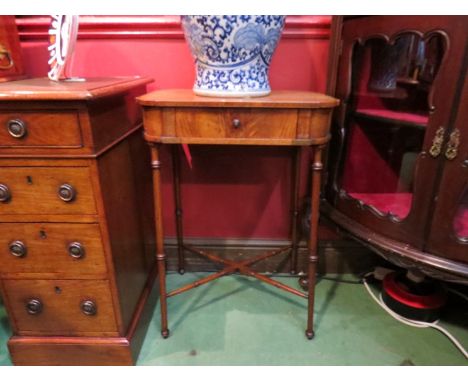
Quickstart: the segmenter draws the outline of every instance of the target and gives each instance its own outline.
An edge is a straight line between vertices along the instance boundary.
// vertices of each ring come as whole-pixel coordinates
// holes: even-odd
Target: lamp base
[[[440,317],[440,313],[446,302],[447,298],[446,293],[439,282],[425,278],[421,279],[414,278],[409,270],[408,274],[397,272],[393,272],[386,275],[383,281],[382,298],[385,304],[394,312],[408,319],[427,322],[433,322]]]

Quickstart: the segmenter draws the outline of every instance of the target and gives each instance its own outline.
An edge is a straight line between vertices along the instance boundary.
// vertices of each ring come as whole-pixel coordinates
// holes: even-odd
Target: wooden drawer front
[[[106,267],[103,247],[100,230],[98,224],[29,223],[0,223],[0,272],[5,277],[9,273],[18,273],[30,275],[48,273],[55,277],[61,277],[82,278],[91,276],[105,278],[106,274]]]
[[[0,187],[3,187],[3,195],[7,200],[0,203],[0,214],[95,214],[96,210],[90,178],[89,168],[84,167],[0,167]],[[70,186],[76,195],[69,201],[62,200],[59,195],[59,190],[69,190]]]
[[[297,110],[293,109],[272,109],[216,108],[207,109],[187,108],[180,108],[175,110],[175,128],[177,137],[196,138],[236,138],[253,139],[257,138],[280,139],[294,139],[296,136],[297,118]]]
[[[18,334],[23,335],[64,335],[71,336],[76,335],[80,336],[93,335],[117,335],[117,329],[108,281],[68,280],[7,280],[4,283],[5,296]],[[82,312],[82,304],[87,301],[94,303],[96,307],[96,314],[89,315]],[[41,307],[37,313],[28,312],[28,305],[30,309],[39,305],[33,301],[40,302]]]
[[[82,147],[82,140],[78,116],[76,111],[61,112],[56,111],[48,113],[38,112],[0,112],[0,147]]]

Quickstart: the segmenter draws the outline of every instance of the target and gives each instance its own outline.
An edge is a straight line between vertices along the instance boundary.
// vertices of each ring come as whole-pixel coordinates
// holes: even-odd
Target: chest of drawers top
[[[32,156],[59,157],[93,157],[98,155],[141,124],[141,113],[135,101],[135,96],[142,93],[145,86],[152,79],[135,77],[136,78],[88,78],[82,81],[64,81],[57,83],[44,78],[29,79],[5,83],[0,83],[0,157]]]
[[[165,143],[261,145],[308,145],[325,143],[329,138],[330,115],[333,108],[338,104],[338,100],[323,94],[304,91],[274,91],[269,96],[254,98],[245,97],[231,98],[214,98],[197,96],[190,90],[177,90],[156,91],[137,98],[138,103],[144,108],[144,118],[145,138],[149,141]]]

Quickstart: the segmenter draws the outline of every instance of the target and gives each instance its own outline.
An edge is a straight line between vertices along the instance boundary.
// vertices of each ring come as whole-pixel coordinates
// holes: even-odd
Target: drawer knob
[[[11,194],[9,189],[7,185],[3,184],[0,184],[0,202],[5,203],[11,200]]]
[[[92,316],[96,315],[97,311],[97,308],[96,303],[90,300],[86,300],[82,302],[81,303],[81,307],[80,305],[82,312],[86,315]]]
[[[28,314],[35,315],[36,315],[42,312],[43,306],[42,302],[38,299],[31,299],[26,303],[26,307]]]
[[[70,202],[74,200],[76,196],[76,192],[74,188],[74,187],[69,184],[64,184],[59,187],[58,194],[61,200],[65,202]]]
[[[17,240],[10,243],[9,246],[10,254],[16,257],[23,257],[25,256],[27,252],[27,248],[25,244],[21,241]]]
[[[72,258],[79,259],[83,258],[85,254],[85,249],[81,243],[77,242],[73,242],[69,244],[68,249],[69,254]]]
[[[233,118],[232,125],[235,129],[236,129],[240,127],[241,125],[241,121],[239,119],[235,118],[234,120]]]
[[[14,138],[20,139],[26,136],[27,132],[26,123],[23,121],[19,119],[12,119],[7,122],[7,128],[10,135]]]

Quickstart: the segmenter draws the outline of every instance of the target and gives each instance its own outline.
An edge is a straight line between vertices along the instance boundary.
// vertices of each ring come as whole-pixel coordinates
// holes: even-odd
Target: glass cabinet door
[[[379,216],[388,217],[394,221],[401,221],[408,216],[413,202],[415,166],[422,150],[429,117],[428,96],[444,55],[444,44],[441,35],[435,35],[426,40],[417,35],[407,33],[399,35],[392,44],[380,38],[371,38],[364,44],[356,44],[353,53],[353,82],[352,107],[347,116],[347,128],[348,132],[347,145],[343,165],[340,191],[342,196],[353,198]]]
[[[438,179],[437,174],[443,161],[443,148],[450,132],[447,127],[449,123],[453,93],[452,89],[460,72],[461,60],[452,64],[448,59],[454,48],[446,31],[438,29],[436,19],[430,19],[423,25],[414,17],[382,16],[350,20],[344,23],[342,48],[337,77],[337,95],[342,103],[335,119],[339,136],[335,159],[339,163],[332,175],[335,208],[361,224],[384,235],[422,249],[434,199],[434,194]]]

